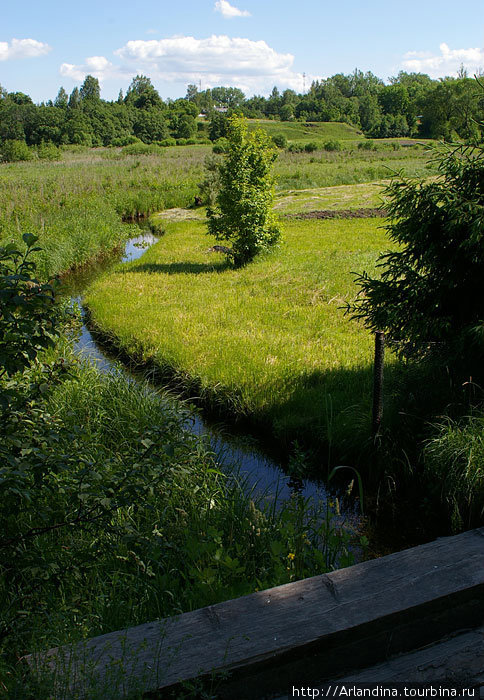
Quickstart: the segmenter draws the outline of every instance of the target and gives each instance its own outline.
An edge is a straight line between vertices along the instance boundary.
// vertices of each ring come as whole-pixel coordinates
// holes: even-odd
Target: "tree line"
[[[350,75],[339,74],[313,83],[307,93],[299,94],[289,89],[281,92],[275,86],[269,97],[257,96],[247,98],[240,89],[232,87],[217,87],[201,91],[193,84],[189,85],[184,98],[163,101],[148,77],[139,74],[133,79],[125,95],[121,90],[115,102],[101,99],[99,80],[90,75],[69,94],[61,87],[55,99],[36,105],[29,96],[21,92],[8,92],[0,86],[0,143],[12,140],[24,142],[29,146],[39,146],[44,143],[92,146],[122,146],[137,141],[169,145],[175,139],[188,140],[209,136],[213,141],[224,133],[223,121],[227,113],[236,111],[249,118],[262,118],[286,121],[344,122],[357,126],[370,138],[401,137],[424,137],[451,140],[458,138],[477,143],[482,141],[483,97],[476,80],[468,77],[462,68],[457,77],[434,80],[425,74],[401,72],[386,83],[372,73],[356,70]],[[201,112],[207,117],[208,127],[196,118]]]

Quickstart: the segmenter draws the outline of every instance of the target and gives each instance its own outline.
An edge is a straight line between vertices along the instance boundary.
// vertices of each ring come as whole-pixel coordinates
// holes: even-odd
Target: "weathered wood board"
[[[163,620],[100,636],[75,647],[56,649],[27,659],[33,668],[47,665],[56,675],[56,698],[94,697],[90,689],[95,687],[104,700],[123,697],[134,691],[154,691],[200,675],[227,671],[234,672],[234,680],[228,684],[227,697],[239,697],[232,692],[238,677],[244,679],[244,698],[264,697],[263,688],[277,679],[280,685],[306,676],[311,667],[319,677],[330,677],[340,656],[349,656],[353,668],[377,662],[390,655],[429,643],[460,627],[477,625],[484,621],[484,527],[453,537],[446,538],[351,567],[267,590]]]
[[[356,673],[338,679],[337,683],[354,684],[373,683],[377,684],[396,683],[403,683],[411,681],[415,683],[432,684],[450,682],[470,687],[482,686],[484,695],[484,627],[481,627],[449,637],[435,644],[430,645],[412,652],[394,657],[385,662]]]

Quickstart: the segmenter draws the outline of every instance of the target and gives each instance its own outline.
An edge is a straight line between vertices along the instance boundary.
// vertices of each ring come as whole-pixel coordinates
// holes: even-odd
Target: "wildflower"
[[[293,561],[295,558],[295,553],[290,552],[289,554],[288,552],[287,558],[291,561]]]

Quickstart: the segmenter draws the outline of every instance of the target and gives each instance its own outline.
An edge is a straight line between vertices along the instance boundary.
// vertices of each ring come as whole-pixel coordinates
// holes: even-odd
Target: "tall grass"
[[[387,149],[382,146],[376,151],[363,151],[350,146],[344,150],[335,152],[317,151],[313,154],[281,152],[275,168],[278,191],[307,189],[312,188],[363,183],[389,178],[400,172],[410,177],[425,177],[436,172],[435,166],[429,164],[425,149],[419,146],[399,150]]]
[[[180,167],[172,167],[173,155],[151,155],[138,157],[125,156],[120,160],[105,159],[103,155],[110,152],[102,149],[86,153],[66,152],[62,162],[8,164],[0,166],[0,231],[1,241],[18,240],[25,231],[32,231],[40,236],[39,243],[43,250],[39,263],[39,274],[46,277],[86,263],[97,255],[109,252],[130,235],[130,228],[121,222],[170,207],[189,205],[197,191],[197,174],[201,173],[203,158],[196,157],[200,149],[193,147],[190,175],[179,157],[175,159]]]
[[[40,244],[44,250],[40,262],[40,273],[46,277],[86,263],[97,255],[105,254],[129,236],[129,227],[121,223],[164,209],[175,207],[186,207],[192,203],[204,176],[204,159],[212,151],[209,145],[160,148],[160,154],[128,155],[120,149],[67,149],[59,162],[29,162],[0,165],[0,243],[9,240],[20,241],[22,232],[31,231],[40,235]],[[365,182],[388,177],[394,171],[402,169],[407,175],[430,174],[423,149],[384,149],[363,153],[346,140],[347,150],[331,153],[322,150],[312,154],[281,152],[275,170],[278,191],[293,190]],[[355,131],[346,125],[320,125],[313,127],[268,122],[263,125],[269,129],[280,127],[304,136],[305,130],[327,140],[330,126],[336,134],[341,129]]]
[[[49,458],[50,472],[37,487],[44,490],[45,510],[36,512],[42,501],[36,493],[34,510],[27,505],[16,516],[20,535],[14,559],[9,558],[5,541],[0,541],[0,616],[1,642],[0,678],[11,697],[51,697],[47,689],[26,677],[16,662],[19,656],[197,608],[353,562],[349,547],[351,533],[343,532],[332,516],[327,517],[327,506],[309,505],[297,497],[284,504],[265,506],[247,492],[235,473],[222,473],[206,443],[183,430],[184,413],[169,400],[142,384],[130,382],[120,373],[101,375],[92,367],[75,361],[66,345],[63,358],[69,365],[69,379],[43,392],[43,409],[51,418],[44,439],[52,448]],[[89,507],[90,480],[96,479],[93,495],[101,493],[118,473],[120,487],[128,488],[133,497],[88,523],[63,522],[63,503],[73,497]],[[38,533],[23,541],[20,534],[24,525]],[[80,470],[81,482],[72,481],[71,469]],[[18,430],[18,441],[28,424]],[[73,464],[74,449],[80,465]]]
[[[482,521],[484,513],[484,417],[480,411],[472,415],[456,420],[448,418],[433,425],[433,436],[426,441],[423,452],[424,468],[424,475],[428,480],[431,489],[441,503],[454,532]]]

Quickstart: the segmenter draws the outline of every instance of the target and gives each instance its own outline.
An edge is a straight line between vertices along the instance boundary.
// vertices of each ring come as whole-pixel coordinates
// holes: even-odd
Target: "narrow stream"
[[[330,496],[324,485],[310,480],[295,483],[283,470],[282,465],[263,451],[250,437],[244,438],[235,434],[226,426],[210,423],[191,407],[184,427],[197,435],[203,435],[207,438],[220,466],[236,466],[248,487],[256,495],[262,495],[265,501],[289,497],[295,488],[306,498],[325,503]],[[158,238],[147,231],[126,242],[124,254],[93,266],[86,271],[74,272],[63,280],[63,295],[68,296],[80,306],[83,319],[82,332],[75,346],[76,351],[89,359],[103,372],[120,371],[120,365],[115,358],[111,358],[95,341],[84,321],[84,312],[82,308],[82,294],[84,289],[99,275],[115,263],[132,261],[140,257]],[[345,511],[341,519],[350,526],[357,528],[360,517],[353,512]],[[164,390],[156,387],[160,391]]]

